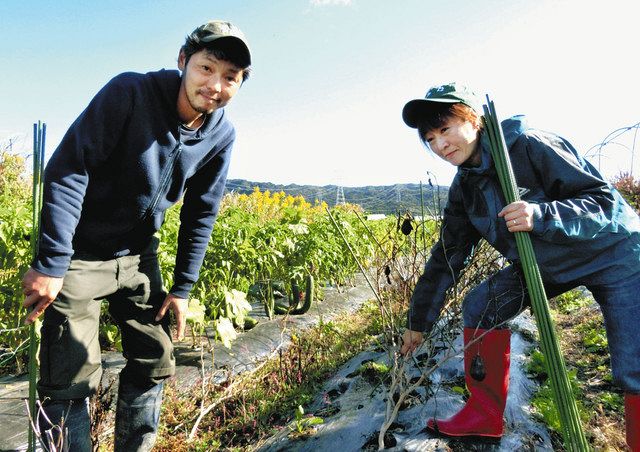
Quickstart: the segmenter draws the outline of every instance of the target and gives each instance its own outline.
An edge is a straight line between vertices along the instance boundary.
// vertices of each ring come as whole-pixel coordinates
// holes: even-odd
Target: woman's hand
[[[407,329],[404,333],[402,339],[402,345],[400,353],[404,355],[411,353],[423,342],[423,334],[424,333]]]
[[[524,201],[516,201],[503,208],[498,214],[499,217],[503,217],[506,222],[508,230],[511,232],[529,232],[533,230],[533,207],[528,203]]]

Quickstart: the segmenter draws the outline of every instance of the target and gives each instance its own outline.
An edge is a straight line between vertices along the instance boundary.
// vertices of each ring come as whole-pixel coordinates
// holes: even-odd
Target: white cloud
[[[333,5],[342,6],[347,6],[351,5],[352,1],[353,0],[310,0],[310,4],[313,6],[329,6]]]

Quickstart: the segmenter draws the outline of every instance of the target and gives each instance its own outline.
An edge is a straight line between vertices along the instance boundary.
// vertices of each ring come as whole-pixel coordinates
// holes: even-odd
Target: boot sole
[[[443,438],[454,439],[463,442],[480,442],[492,444],[496,444],[500,443],[503,434],[497,435],[470,434],[466,435],[456,435],[448,434],[437,429],[431,428],[427,425],[423,431],[427,433],[432,434],[438,437]]]

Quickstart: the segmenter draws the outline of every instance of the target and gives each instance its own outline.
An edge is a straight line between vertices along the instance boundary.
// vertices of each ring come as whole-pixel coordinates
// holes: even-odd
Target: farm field
[[[281,440],[313,445],[313,435],[325,435],[338,413],[321,400],[333,389],[324,384],[338,379],[352,373],[351,386],[363,372],[374,379],[366,380],[382,405],[394,372],[405,372],[395,353],[412,287],[438,234],[438,220],[417,221],[412,215],[393,216],[381,221],[365,221],[366,212],[354,204],[330,208],[325,204],[307,202],[304,198],[256,190],[248,194],[232,193],[227,195],[211,240],[199,282],[194,289],[190,307],[190,335],[183,347],[191,369],[190,380],[198,383],[188,391],[169,385],[157,450],[211,450],[224,447],[239,450],[267,449]],[[606,342],[591,298],[579,291],[551,301],[564,349],[589,442],[599,450],[623,450],[622,396],[613,388],[608,370]],[[27,366],[28,329],[23,328],[19,277],[29,265],[30,203],[30,181],[24,175],[24,162],[19,156],[3,154],[0,164],[0,255],[1,263],[0,364],[4,383],[24,376]],[[542,442],[557,451],[562,449],[558,423],[540,359],[533,345],[522,349],[522,367],[528,381],[536,383],[528,403],[532,423],[539,424],[549,437]],[[435,342],[454,349],[460,325],[460,300],[474,284],[503,264],[490,249],[481,248],[454,292],[450,293],[445,321],[440,323]],[[222,372],[213,365],[225,354],[238,357],[246,348],[234,349],[260,324],[276,325],[268,336],[275,341],[261,359],[242,372],[225,374],[223,379],[212,378]],[[175,239],[179,225],[179,206],[169,211],[160,235],[161,245],[160,261],[166,286],[171,284]],[[465,390],[453,373],[450,381],[425,383],[410,412],[424,416],[433,392],[452,394],[452,404],[463,399]],[[318,315],[330,294],[350,291],[354,286],[368,292],[367,301],[336,317]],[[109,356],[118,356],[119,332],[105,311],[101,329],[101,344]],[[109,450],[109,399],[96,407],[106,414],[94,428],[103,450]],[[422,356],[427,370],[444,367],[434,349]],[[525,339],[535,345],[535,329],[522,333]],[[460,444],[438,442],[439,447],[460,450]],[[305,328],[294,328],[284,319],[303,323]],[[344,386],[334,396],[336,400],[349,392]],[[360,264],[370,280],[362,280]],[[212,407],[198,420],[195,414]],[[633,181],[624,180],[633,194]],[[403,433],[398,425],[389,434]],[[477,450],[491,450],[481,444]]]

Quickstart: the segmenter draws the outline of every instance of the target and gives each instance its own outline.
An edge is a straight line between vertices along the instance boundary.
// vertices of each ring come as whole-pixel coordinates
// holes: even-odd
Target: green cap
[[[229,49],[237,53],[243,63],[243,67],[248,67],[251,63],[251,56],[249,47],[245,36],[239,28],[227,21],[219,20],[211,20],[197,28],[190,34],[190,38],[197,42],[210,43],[222,39],[228,42],[232,47]]]
[[[452,82],[452,83],[431,87],[427,92],[424,98],[416,99],[409,101],[403,108],[402,115],[404,122],[410,127],[417,128],[419,119],[425,114],[429,112],[434,103],[461,103],[468,106],[477,112],[481,112],[479,100],[471,90],[465,86]]]

